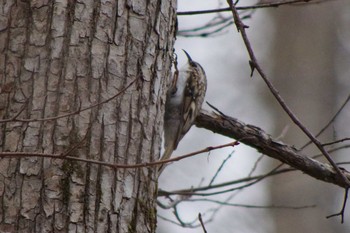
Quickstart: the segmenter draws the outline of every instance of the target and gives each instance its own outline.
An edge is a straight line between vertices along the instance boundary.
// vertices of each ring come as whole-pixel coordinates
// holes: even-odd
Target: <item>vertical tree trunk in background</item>
[[[337,110],[335,84],[336,79],[334,69],[335,40],[334,35],[336,28],[334,17],[337,13],[336,4],[326,4],[321,4],[302,7],[288,7],[271,11],[275,25],[275,40],[271,49],[273,53],[271,57],[274,62],[273,81],[283,97],[294,112],[312,133],[316,133],[324,126]],[[306,209],[298,211],[288,210],[272,210],[277,232],[291,233],[298,232],[335,232],[334,228],[339,222],[326,219],[327,215],[337,212],[341,205],[342,199],[335,194],[342,194],[339,188],[307,178],[304,174],[292,173],[274,177],[270,187],[271,202],[277,205],[282,204],[293,206],[298,206],[316,204],[315,208]],[[275,135],[280,135],[284,127],[291,126],[282,140],[297,147],[301,146],[310,140],[290,121],[285,113],[281,111],[279,106],[274,105],[275,101],[270,99],[268,105],[275,107],[274,114],[276,120],[275,127]],[[324,142],[332,140],[331,129],[319,138]],[[309,155],[321,153],[312,145],[307,151]],[[332,206],[337,201],[337,207]],[[336,190],[340,192],[331,192]]]
[[[170,72],[175,30],[175,0],[125,1],[9,1],[1,4],[0,37],[0,120],[14,117],[20,112],[18,119],[41,119],[73,113],[112,97],[137,78],[135,83],[118,97],[85,111],[52,120],[22,122],[16,121],[0,124],[0,151],[51,153],[60,154],[79,144],[80,146],[69,155],[113,163],[131,164],[156,160],[159,156],[165,88]],[[0,160],[0,232],[155,232],[157,180],[155,168],[133,169],[114,169],[94,164],[45,158],[32,157],[28,158],[4,158]]]

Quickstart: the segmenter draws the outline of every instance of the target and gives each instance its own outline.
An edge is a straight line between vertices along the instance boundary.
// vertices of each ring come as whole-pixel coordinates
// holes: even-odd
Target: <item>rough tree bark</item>
[[[175,32],[176,0],[120,1],[38,1],[8,1],[0,4],[0,121],[0,151],[51,153],[61,154],[69,151],[70,155],[109,162],[130,164],[153,161],[159,158],[165,91],[170,71]],[[154,168],[116,170],[95,164],[33,157],[29,158],[0,158],[0,232],[155,232],[156,216],[157,175]],[[87,108],[110,98],[130,84],[133,80],[137,80],[119,96],[107,102]]]

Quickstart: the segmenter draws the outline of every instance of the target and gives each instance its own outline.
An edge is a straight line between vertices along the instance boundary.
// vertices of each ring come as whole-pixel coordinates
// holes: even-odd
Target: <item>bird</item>
[[[160,160],[165,160],[170,158],[172,153],[177,147],[180,141],[189,130],[193,124],[201,109],[205,96],[207,88],[207,80],[205,72],[202,66],[197,62],[193,61],[190,55],[183,49],[188,61],[185,67],[174,73],[171,85],[167,93],[164,118],[164,152]],[[165,164],[161,164],[158,170],[160,175],[165,167]]]

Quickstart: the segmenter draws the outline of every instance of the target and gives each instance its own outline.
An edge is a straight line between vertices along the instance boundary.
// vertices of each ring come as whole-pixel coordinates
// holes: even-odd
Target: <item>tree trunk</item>
[[[0,6],[2,14],[0,22],[0,120],[12,119],[0,124],[0,151],[62,154],[113,163],[128,164],[154,161],[159,157],[166,87],[170,72],[175,32],[176,0],[124,1],[8,1]],[[156,218],[157,173],[155,168],[131,169],[116,169],[89,163],[38,157],[23,157],[19,158],[4,158],[0,160],[0,232],[155,232]],[[103,103],[119,92],[119,96]]]

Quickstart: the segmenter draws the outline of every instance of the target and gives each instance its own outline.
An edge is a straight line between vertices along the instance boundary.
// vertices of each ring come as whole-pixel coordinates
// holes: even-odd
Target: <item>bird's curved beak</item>
[[[188,53],[183,49],[183,50],[187,57],[189,62],[192,62],[192,59]]]

